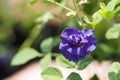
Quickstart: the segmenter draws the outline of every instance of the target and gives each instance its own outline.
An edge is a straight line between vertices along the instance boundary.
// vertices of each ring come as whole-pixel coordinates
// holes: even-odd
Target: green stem
[[[20,50],[26,47],[31,47],[32,44],[39,35],[41,33],[42,27],[40,28],[39,29],[36,25],[32,30],[29,36],[22,44],[19,49]]]
[[[52,57],[56,57],[61,54],[59,53],[52,53]]]
[[[76,12],[74,11],[69,8],[65,6],[60,4],[60,3],[54,1],[48,0],[46,0],[57,5],[62,7],[71,12]]]
[[[45,53],[40,53],[39,52],[38,57],[43,57],[47,54],[51,54],[49,53],[47,53],[43,54]],[[56,57],[61,54],[59,53],[51,53],[52,57]]]
[[[39,52],[38,57],[43,57],[44,56],[41,52],[40,54]]]
[[[120,39],[120,36],[117,40],[118,48],[118,53],[120,53],[120,44],[119,46],[120,42],[119,43]]]
[[[79,10],[77,6],[77,4],[75,0],[73,0],[74,6],[77,13],[78,18],[80,21],[82,25],[83,23],[83,22],[79,14]]]
[[[55,1],[47,0],[48,1],[57,5],[62,7],[71,12],[75,12],[73,10],[63,5],[62,5],[59,3]]]

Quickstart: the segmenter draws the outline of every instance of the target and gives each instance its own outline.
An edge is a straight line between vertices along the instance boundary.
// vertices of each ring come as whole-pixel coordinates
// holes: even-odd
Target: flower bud
[[[72,18],[76,16],[76,12],[72,12],[74,11],[70,12],[67,12],[66,16]]]

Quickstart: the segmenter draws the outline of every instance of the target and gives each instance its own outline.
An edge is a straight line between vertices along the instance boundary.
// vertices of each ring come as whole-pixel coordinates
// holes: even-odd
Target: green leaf
[[[26,63],[32,59],[33,59],[40,56],[39,52],[38,52],[32,48],[25,48],[21,50],[17,53],[16,54],[13,58],[11,64],[11,65],[16,66],[21,65]]]
[[[61,72],[56,68],[52,67],[50,67],[46,68],[46,69],[42,71],[41,75],[44,80],[62,80],[63,76]]]
[[[54,37],[53,43],[54,41],[53,46],[54,47],[55,47],[59,45],[60,41],[60,40],[59,36],[55,36],[57,37]]]
[[[85,22],[89,24],[91,24],[91,22],[87,16],[85,16],[84,19]]]
[[[116,4],[119,4],[120,2],[120,0],[117,0]]]
[[[117,0],[112,0],[106,5],[106,9],[109,11],[113,11],[115,8],[115,7]]]
[[[114,13],[119,13],[120,9],[120,7],[117,7],[114,11]]]
[[[60,3],[64,0],[53,0],[59,3]]]
[[[40,66],[42,69],[46,69],[51,61],[51,54],[49,53],[43,57],[40,61]]]
[[[98,75],[94,75],[90,80],[99,80],[97,76]]]
[[[119,14],[120,10],[120,0],[117,0],[115,7],[114,13],[115,13]]]
[[[110,54],[111,52],[111,54],[115,52],[114,48],[105,44],[101,43],[100,45],[99,43],[99,46],[102,51],[105,51],[103,52],[107,54],[107,52],[109,56]]]
[[[83,59],[78,62],[78,68],[76,69],[81,70],[82,70],[88,66],[93,60],[94,59],[90,56],[87,57]]]
[[[114,16],[114,13],[111,11],[105,11],[101,9],[100,11],[99,9],[99,13],[103,16],[102,17],[107,20],[111,20]]]
[[[75,67],[75,63],[73,62],[68,61],[64,56],[60,55],[56,57],[56,59],[57,63],[61,65],[62,67],[69,68],[74,68]]]
[[[120,63],[118,62],[114,62],[111,66],[108,72],[109,80],[120,80]]]
[[[115,14],[114,14],[116,12],[114,10],[115,8],[117,0],[111,0],[106,6],[105,5],[104,3],[100,3],[101,10],[99,11],[103,18],[107,20],[111,20],[114,17]],[[114,11],[114,12],[113,12]]]
[[[47,52],[51,52],[53,45],[53,38],[51,37],[49,38],[48,38],[42,41],[40,45],[40,50],[41,48],[42,52],[47,53]]]
[[[78,73],[72,72],[67,78],[66,80],[82,80],[82,79]]]
[[[100,3],[100,7],[102,10],[107,11],[106,8],[105,4],[104,3]]]
[[[97,12],[95,12],[92,16],[93,19],[91,25],[92,23],[93,28],[97,25],[102,21],[102,17],[99,12],[98,10]]]
[[[108,30],[106,33],[106,38],[109,39],[116,39],[120,37],[120,22],[119,24],[115,24],[109,29]]]
[[[35,19],[35,23],[46,23],[50,20],[54,18],[54,15],[52,13],[48,12],[47,12],[43,14],[42,14]]]

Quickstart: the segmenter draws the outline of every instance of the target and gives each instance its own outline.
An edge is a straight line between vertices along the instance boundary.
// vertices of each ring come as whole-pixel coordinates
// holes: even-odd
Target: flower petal
[[[93,30],[89,30],[85,29],[81,31],[80,31],[75,28],[66,28],[62,33],[60,37],[61,38],[61,42],[59,46],[59,48],[62,53],[68,60],[76,62],[84,58],[90,53],[94,50],[95,50],[96,46],[96,40],[93,34],[94,34],[94,31]]]
[[[93,43],[89,43],[85,45],[86,51],[89,53],[93,51],[93,49],[94,51],[96,47],[96,43],[92,44]]]
[[[86,37],[92,36],[94,33],[94,31],[92,30],[91,30],[86,29],[82,30],[83,35]]]
[[[60,36],[62,42],[65,43],[70,43],[71,45],[72,41],[70,37],[70,35],[78,34],[80,32],[75,28],[66,28],[62,33]]]
[[[71,61],[76,62],[82,59],[83,58],[85,57],[83,56],[77,55],[77,52],[79,52],[79,51],[75,51],[75,48],[72,47],[72,48],[67,44],[60,43],[59,49],[60,49],[62,53],[67,59]],[[76,47],[76,49],[77,49],[77,48]],[[75,53],[74,54],[74,52],[75,52]]]
[[[92,52],[94,49],[95,51],[96,45],[92,45],[88,47],[87,50],[88,52]]]
[[[94,36],[89,36],[91,37],[87,37],[88,42],[91,43],[95,44],[96,42],[96,40]]]
[[[80,47],[72,47],[72,53],[71,51],[72,54],[80,56],[82,58],[86,56],[87,54],[86,50],[84,49],[86,48]]]

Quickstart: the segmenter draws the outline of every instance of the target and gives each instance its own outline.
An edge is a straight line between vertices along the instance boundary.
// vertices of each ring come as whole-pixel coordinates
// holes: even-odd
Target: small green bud
[[[66,16],[72,18],[76,16],[76,12],[67,12]]]

